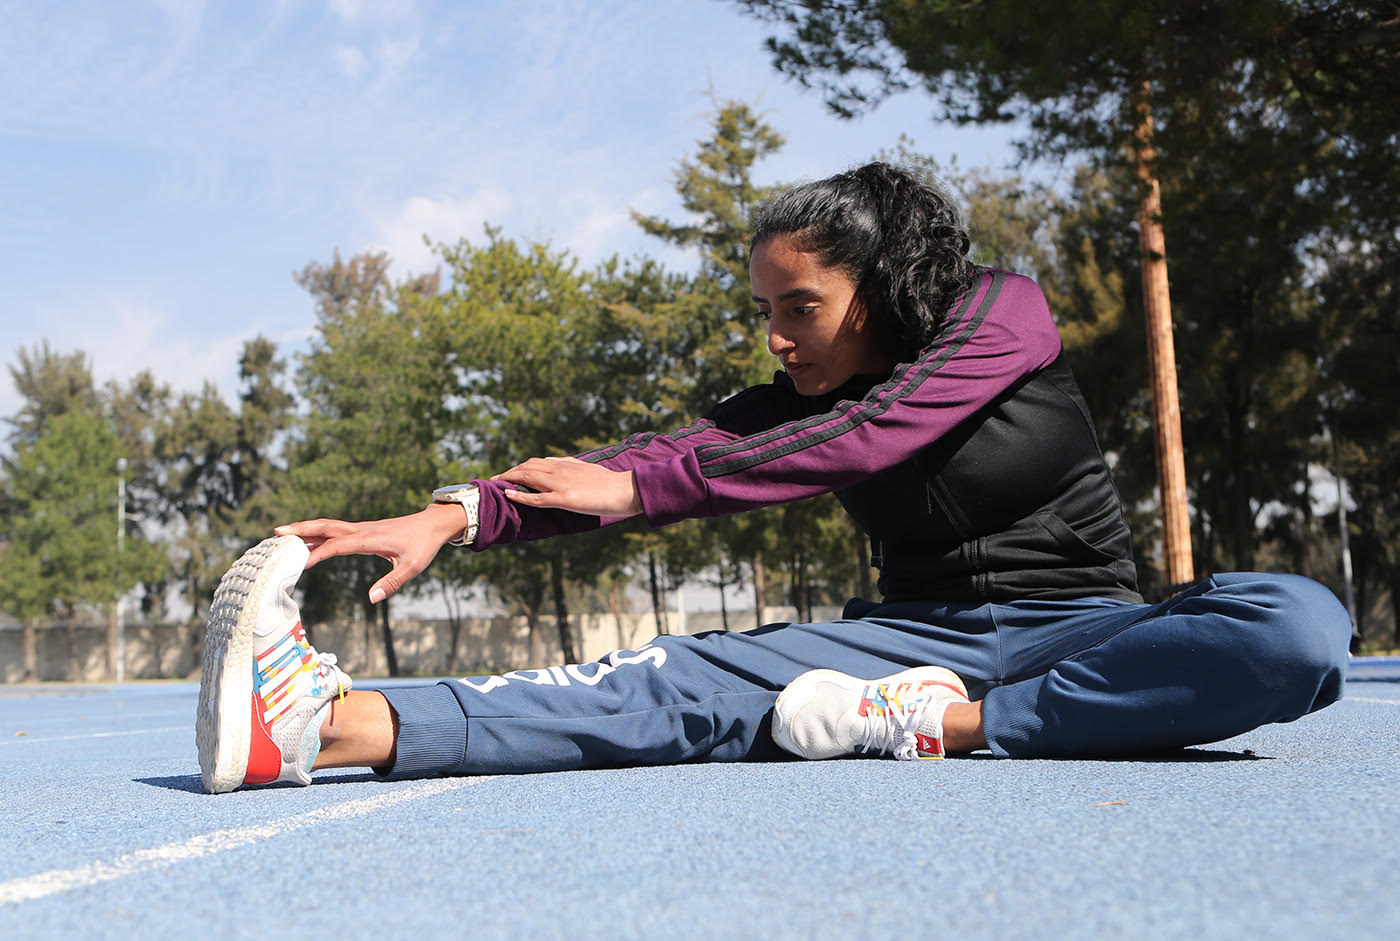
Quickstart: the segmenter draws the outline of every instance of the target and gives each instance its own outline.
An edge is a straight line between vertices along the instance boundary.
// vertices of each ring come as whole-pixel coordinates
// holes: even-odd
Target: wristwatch
[[[437,503],[457,503],[461,505],[466,515],[467,524],[461,535],[450,540],[448,544],[459,547],[469,546],[474,543],[479,529],[479,514],[480,492],[476,484],[457,484],[439,488],[433,491],[433,500]]]

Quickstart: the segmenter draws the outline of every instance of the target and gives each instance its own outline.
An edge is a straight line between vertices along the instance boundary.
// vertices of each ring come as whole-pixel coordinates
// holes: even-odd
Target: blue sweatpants
[[[1166,750],[1228,738],[1270,722],[1290,721],[1335,702],[1341,695],[1351,630],[1347,615],[1330,590],[1294,575],[1221,574],[1155,606],[1102,599],[981,604],[850,602],[839,622],[772,625],[749,631],[658,637],[636,650],[615,652],[597,662],[447,681],[436,685],[383,691],[401,722],[392,775],[511,773],[694,761],[760,760],[786,757],[770,738],[771,710],[781,689],[807,669],[828,668],[870,680],[917,665],[943,665],[963,677],[973,700],[982,700],[985,735],[994,755],[1014,757],[1121,755]]]

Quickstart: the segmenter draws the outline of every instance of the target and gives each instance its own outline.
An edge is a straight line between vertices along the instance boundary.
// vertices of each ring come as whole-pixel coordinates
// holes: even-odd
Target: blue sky
[[[671,187],[674,166],[706,133],[712,97],[750,101],[789,140],[784,150],[759,168],[763,183],[824,176],[911,136],[920,150],[967,167],[1010,163],[1009,131],[934,126],[926,99],[903,95],[857,123],[831,118],[819,99],[773,72],[762,46],[766,28],[718,0],[531,0],[452,3],[423,0],[254,0],[219,3],[184,0],[0,0],[0,352],[13,364],[17,349],[48,339],[56,349],[87,351],[99,379],[125,379],[144,367],[182,391],[210,380],[231,395],[240,344],[261,332],[291,354],[302,348],[314,322],[312,306],[291,275],[307,263],[371,248],[389,251],[400,274],[433,266],[423,235],[440,242],[479,236],[488,222],[515,238],[547,239],[589,264],[615,253],[647,253],[676,268],[690,260],[641,234],[627,211],[682,216]],[[14,414],[19,402],[6,371],[0,378],[0,417]]]

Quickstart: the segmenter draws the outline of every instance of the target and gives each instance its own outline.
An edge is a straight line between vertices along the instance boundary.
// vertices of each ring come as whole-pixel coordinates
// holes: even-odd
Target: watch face
[[[472,484],[458,484],[439,488],[433,491],[433,497],[437,500],[451,500],[455,494],[474,489],[476,485]]]

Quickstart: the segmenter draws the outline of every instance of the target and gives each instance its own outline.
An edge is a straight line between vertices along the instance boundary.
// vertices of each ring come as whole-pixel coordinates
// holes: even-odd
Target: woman
[[[212,608],[198,726],[202,771],[211,792],[278,779],[307,783],[316,767],[367,766],[400,775],[499,773],[637,764],[876,753],[916,759],[987,749],[1002,757],[1126,754],[1214,741],[1320,709],[1339,698],[1350,630],[1344,610],[1325,588],[1295,575],[1216,575],[1155,606],[1142,603],[1119,499],[1042,294],[1025,277],[971,265],[968,236],[948,198],[904,172],[878,163],[788,191],[759,210],[753,222],[750,281],[781,371],[770,384],[742,391],[687,428],[570,458],[530,459],[488,480],[442,489],[420,514],[362,524],[320,519],[282,527],[229,572]],[[835,623],[770,625],[750,632],[664,637],[593,663],[346,696],[350,678],[305,642],[290,595],[302,567],[347,553],[381,554],[394,566],[369,592],[377,603],[420,572],[449,540],[479,550],[505,542],[559,536],[642,514],[651,526],[782,503],[832,491],[871,539],[882,601],[852,600]]]

